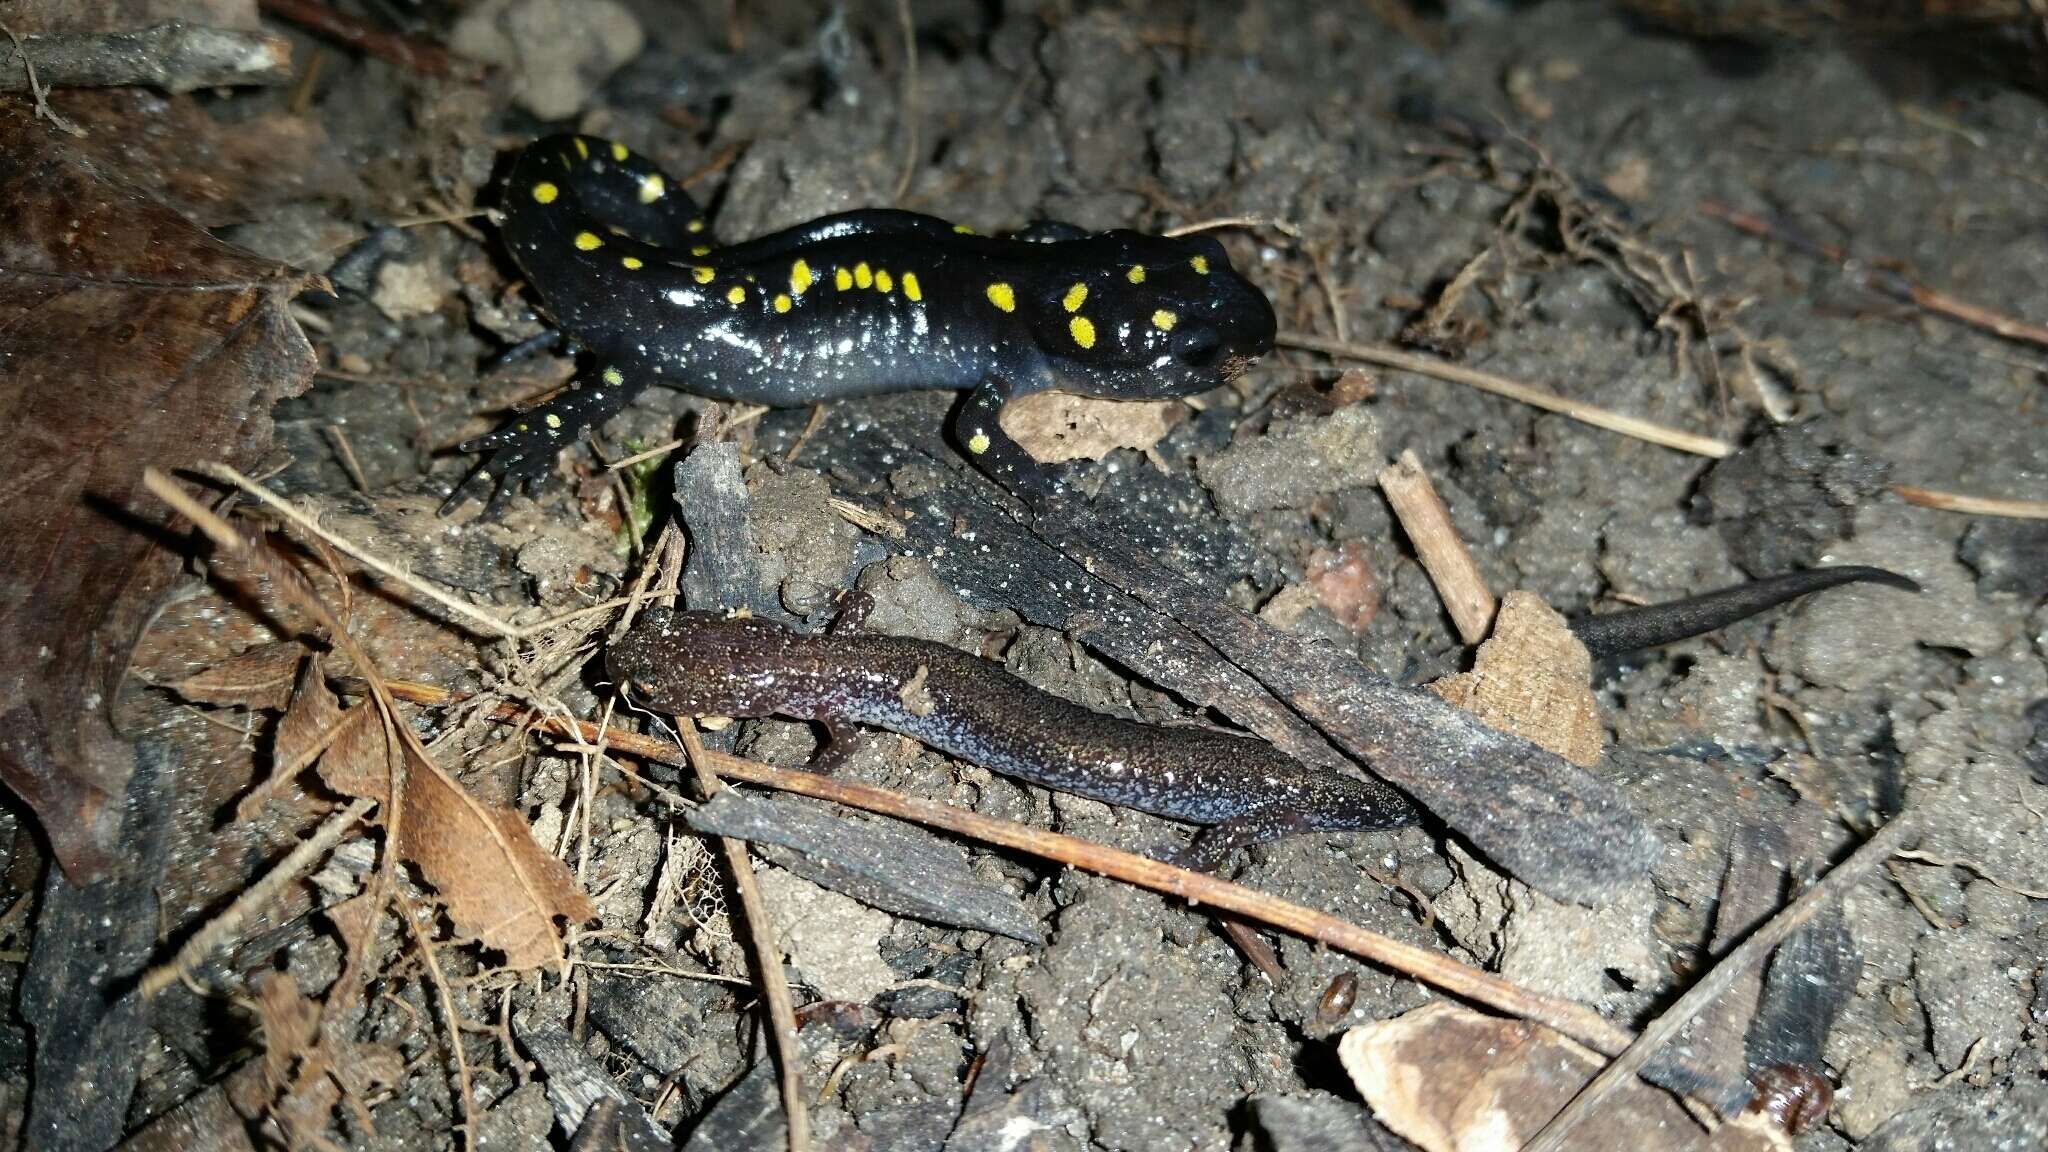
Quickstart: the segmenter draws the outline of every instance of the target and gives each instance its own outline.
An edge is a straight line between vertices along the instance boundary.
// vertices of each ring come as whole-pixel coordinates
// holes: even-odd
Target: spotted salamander
[[[1095,712],[1033,687],[992,662],[934,642],[850,632],[860,613],[856,608],[824,635],[804,635],[765,619],[700,612],[653,611],[606,652],[610,677],[646,705],[676,715],[768,716],[821,721],[842,748],[844,726],[867,724],[908,735],[942,752],[1031,783],[1206,827],[1178,858],[1188,867],[1212,871],[1238,847],[1297,833],[1391,828],[1415,822],[1418,810],[1389,785],[1302,765],[1262,741],[1202,728],[1148,725]]]
[[[1230,380],[1272,347],[1276,320],[1266,296],[1237,273],[1213,237],[1168,238],[1121,230],[1090,234],[1067,225],[1043,225],[1012,236],[988,237],[935,217],[894,209],[834,214],[744,243],[719,245],[696,204],[675,182],[623,145],[580,135],[556,135],[526,147],[505,182],[501,232],[513,258],[563,331],[594,353],[596,375],[462,448],[490,455],[449,498],[451,508],[479,476],[498,482],[493,500],[544,475],[560,446],[618,411],[649,383],[664,382],[700,395],[781,407],[916,388],[971,390],[955,418],[955,438],[982,470],[1020,496],[1043,496],[1057,488],[1057,479],[1004,433],[996,415],[1013,397],[1050,388],[1115,400],[1178,397],[1210,390]]]

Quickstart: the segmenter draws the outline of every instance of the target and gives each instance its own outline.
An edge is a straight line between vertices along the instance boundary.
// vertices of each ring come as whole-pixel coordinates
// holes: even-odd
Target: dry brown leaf
[[[1470,712],[1490,726],[1521,736],[1577,765],[1588,767],[1598,764],[1603,752],[1603,731],[1591,687],[1591,657],[1571,632],[1565,620],[1533,593],[1515,590],[1503,597],[1492,635],[1479,647],[1471,671],[1438,680],[1427,686],[1448,702]]]
[[[558,962],[563,956],[557,916],[573,924],[594,918],[596,910],[564,864],[537,845],[519,813],[481,802],[406,740],[401,739],[404,800],[397,845],[398,858],[413,863],[437,892],[457,930],[504,954],[507,967],[521,970]],[[345,795],[387,802],[394,767],[386,731],[373,704],[352,707],[336,724],[335,735],[319,761],[319,773],[330,788]]]
[[[1429,1152],[1516,1152],[1603,1067],[1604,1059],[1560,1034],[1534,1024],[1488,1016],[1459,1005],[1439,1001],[1397,1017],[1350,1030],[1338,1045],[1341,1063],[1379,1121]],[[1762,1121],[1725,1123],[1710,1135],[1667,1092],[1633,1079],[1573,1132],[1574,1152],[1791,1152],[1789,1137]]]
[[[252,648],[232,658],[167,685],[171,690],[190,702],[221,706],[237,706],[257,710],[274,710],[284,708],[291,702],[299,670],[307,655],[305,647],[296,641],[277,641]]]

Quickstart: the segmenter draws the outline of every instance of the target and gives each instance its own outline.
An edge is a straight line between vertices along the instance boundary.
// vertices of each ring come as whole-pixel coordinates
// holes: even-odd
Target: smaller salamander
[[[1568,625],[1595,660],[1667,644],[1716,630],[1808,594],[1849,583],[1871,582],[1916,593],[1922,591],[1920,584],[1900,574],[1874,566],[1844,565],[1801,570],[1777,575],[1675,601],[1574,618]]]
[[[846,632],[862,613],[857,602],[830,634],[804,635],[765,619],[655,610],[607,650],[609,675],[651,707],[676,715],[777,716],[823,722],[836,743],[844,726],[865,724],[908,735],[937,750],[1030,783],[1205,827],[1178,859],[1188,868],[1213,871],[1240,847],[1298,833],[1383,829],[1415,823],[1419,812],[1389,785],[1302,765],[1260,740],[1201,728],[1150,725],[1094,712],[1025,683],[999,665],[935,642]]]

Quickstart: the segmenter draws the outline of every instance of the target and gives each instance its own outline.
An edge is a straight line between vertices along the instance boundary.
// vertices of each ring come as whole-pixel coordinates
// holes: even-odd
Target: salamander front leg
[[[1039,513],[1049,509],[1069,493],[1063,481],[1064,468],[1039,463],[1002,429],[999,419],[1000,412],[1018,390],[1007,380],[990,376],[968,394],[954,419],[953,430],[959,443],[975,466],[991,479]]]
[[[573,385],[486,435],[465,442],[457,447],[464,452],[488,452],[488,456],[451,491],[439,510],[442,516],[454,510],[480,478],[492,489],[483,518],[495,519],[514,490],[531,490],[546,475],[558,451],[588,428],[619,412],[645,385],[631,380],[617,368],[606,367],[594,384]]]

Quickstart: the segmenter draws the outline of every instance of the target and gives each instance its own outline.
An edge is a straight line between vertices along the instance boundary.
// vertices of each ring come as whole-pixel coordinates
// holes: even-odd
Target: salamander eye
[[[1174,336],[1173,354],[1186,367],[1201,370],[1213,367],[1218,360],[1222,349],[1221,335],[1213,328],[1206,326],[1185,327]]]

